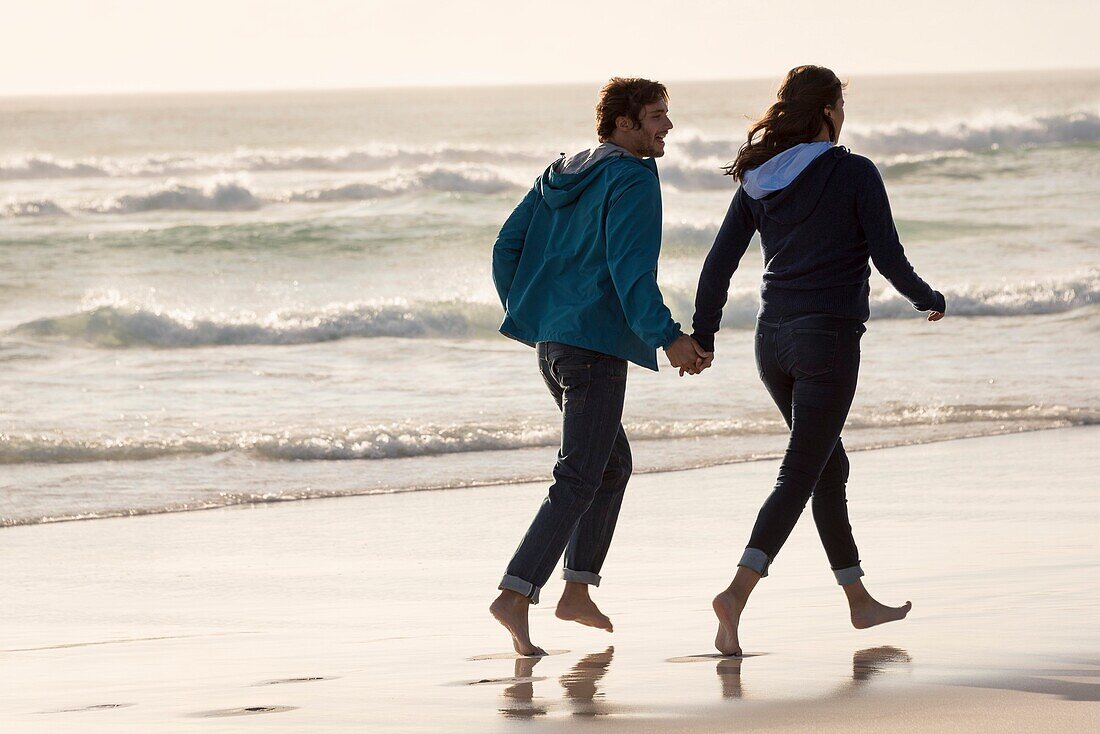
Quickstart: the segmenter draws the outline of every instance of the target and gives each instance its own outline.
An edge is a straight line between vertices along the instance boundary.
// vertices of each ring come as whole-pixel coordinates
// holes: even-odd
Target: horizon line
[[[159,90],[35,92],[14,93],[0,93],[0,100],[67,98],[210,95],[320,93],[416,90],[471,90],[502,89],[526,87],[541,88],[602,84],[607,80],[601,79],[576,79],[557,81],[520,82],[512,81],[461,83],[449,84],[434,82],[353,86],[219,88]],[[1073,67],[1050,67],[945,71],[871,72],[857,75],[866,78],[989,76],[1006,74],[1100,72],[1100,67]],[[722,76],[668,79],[666,85],[701,83],[768,81],[777,77],[760,75],[739,77]]]

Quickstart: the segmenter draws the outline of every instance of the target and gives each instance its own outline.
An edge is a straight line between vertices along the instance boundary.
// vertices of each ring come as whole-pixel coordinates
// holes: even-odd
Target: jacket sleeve
[[[539,198],[538,188],[532,188],[507,219],[499,232],[493,248],[492,263],[492,276],[502,307],[507,310],[508,295],[516,275],[520,258],[531,220]]]
[[[657,267],[661,243],[662,209],[659,184],[655,179],[639,179],[629,184],[612,198],[608,211],[606,225],[607,261],[612,281],[630,328],[642,341],[655,349],[666,347],[681,335],[680,325],[673,320],[670,310],[665,305],[657,283]]]
[[[945,296],[933,289],[919,277],[906,257],[894,223],[885,187],[877,168],[870,164],[857,198],[857,215],[865,236],[872,261],[878,270],[900,294],[910,301],[917,310],[946,312]]]
[[[756,230],[756,226],[742,189],[738,187],[701,272],[697,289],[693,322],[693,337],[705,351],[714,351],[714,337],[720,327],[722,310],[727,300],[731,279]]]

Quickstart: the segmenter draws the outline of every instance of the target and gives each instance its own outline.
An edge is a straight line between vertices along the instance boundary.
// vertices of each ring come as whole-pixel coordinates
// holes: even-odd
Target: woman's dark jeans
[[[812,494],[812,511],[819,535],[839,584],[850,584],[863,575],[847,512],[845,491],[850,465],[839,437],[855,394],[860,357],[860,339],[866,329],[860,321],[825,315],[805,315],[773,321],[758,321],[755,342],[755,353],[759,374],[790,429],[790,437],[774,490],[762,506],[740,565],[766,576],[768,567],[786,541]]]
[[[540,342],[537,346],[539,366],[544,380],[562,413],[562,439],[549,492],[509,564],[499,588],[515,591],[538,603],[539,592],[565,551],[564,580],[599,586],[599,573],[609,548],[632,466],[630,448],[621,421],[626,391],[627,362],[620,358],[555,342]]]

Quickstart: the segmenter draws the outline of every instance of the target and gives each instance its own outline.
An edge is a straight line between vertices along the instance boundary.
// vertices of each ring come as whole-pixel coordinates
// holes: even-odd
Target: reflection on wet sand
[[[534,667],[542,658],[536,657],[522,657],[515,660],[514,677],[516,682],[504,689],[502,694],[505,700],[504,707],[500,709],[500,713],[508,718],[527,719],[547,714],[547,709],[541,705],[534,702],[533,679],[532,675]]]
[[[604,700],[598,684],[607,672],[614,653],[614,647],[609,647],[602,652],[590,654],[580,660],[566,673],[558,679],[564,690],[565,698],[572,704],[574,716],[603,716],[612,713],[611,706]],[[545,699],[536,700],[534,694],[534,682],[545,679],[533,677],[533,670],[542,658],[538,657],[523,657],[515,660],[513,683],[502,692],[504,702],[499,711],[504,717],[516,719],[528,719],[547,714],[550,707],[545,703]]]
[[[852,671],[853,682],[859,684],[867,681],[893,665],[912,662],[912,658],[905,650],[891,646],[881,646],[857,651],[853,654]]]
[[[911,662],[913,658],[904,650],[891,646],[884,646],[860,650],[853,653],[852,670],[852,681],[843,685],[834,695],[850,693],[891,666]],[[742,666],[744,657],[720,657],[716,668],[721,684],[722,698],[727,699],[740,699],[744,697],[744,690],[742,684]]]
[[[568,672],[560,677],[559,682],[565,690],[565,696],[573,704],[573,714],[580,716],[600,716],[612,713],[610,705],[604,699],[597,685],[607,672],[614,653],[613,645],[602,652],[588,655],[583,658]]]
[[[743,697],[741,673],[743,658],[737,657],[723,658],[718,662],[716,670],[722,684],[722,697],[726,699],[734,698],[739,699]]]

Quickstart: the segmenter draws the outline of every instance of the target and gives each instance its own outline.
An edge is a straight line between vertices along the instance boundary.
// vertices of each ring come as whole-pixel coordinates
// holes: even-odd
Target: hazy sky
[[[504,0],[310,0],[3,0],[0,30],[0,94],[312,88],[598,81],[617,73],[673,80],[776,76],[799,63],[824,63],[843,76],[880,73],[1100,67],[1100,3],[1092,0],[906,0],[790,0],[718,1]]]

